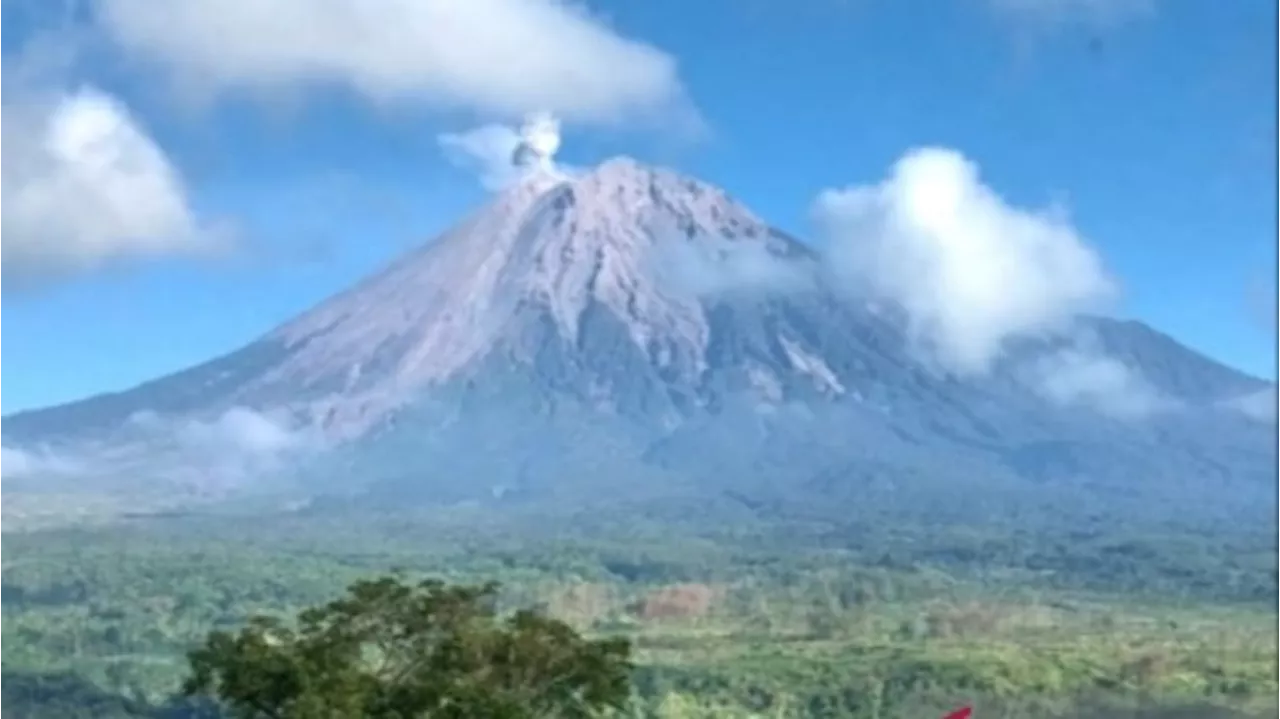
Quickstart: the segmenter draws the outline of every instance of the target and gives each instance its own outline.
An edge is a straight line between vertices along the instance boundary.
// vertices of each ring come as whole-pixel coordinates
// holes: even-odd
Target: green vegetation
[[[500,582],[491,631],[511,628],[496,618],[526,607],[562,621],[592,641],[621,636],[631,642],[633,701],[620,717],[936,717],[962,703],[974,703],[978,719],[998,717],[1222,717],[1275,715],[1277,690],[1276,552],[1274,538],[1149,527],[1134,533],[1070,527],[1034,532],[999,526],[934,525],[869,517],[858,523],[705,523],[698,533],[670,518],[597,514],[536,523],[494,519],[480,511],[458,508],[449,513],[276,515],[269,518],[183,517],[89,530],[57,530],[4,535],[4,716],[65,717],[77,705],[83,716],[199,717],[209,706],[173,699],[190,670],[186,654],[206,642],[212,629],[229,642],[256,614],[287,619],[312,606],[332,612],[344,586],[392,571],[412,584],[430,577],[456,586]],[[410,584],[360,584],[401,593]]]
[[[182,689],[186,696],[215,696],[241,719],[401,719],[405,717],[439,717],[443,719],[590,719],[609,709],[622,710],[631,698],[629,648],[626,639],[585,640],[563,622],[526,609],[501,620],[496,615],[496,586],[450,587],[435,579],[413,586],[391,577],[354,583],[346,596],[319,608],[305,610],[290,624],[271,617],[257,617],[235,634],[216,630],[189,658],[193,673]]]

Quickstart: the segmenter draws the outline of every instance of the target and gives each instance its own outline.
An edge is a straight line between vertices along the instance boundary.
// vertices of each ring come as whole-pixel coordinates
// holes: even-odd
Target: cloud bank
[[[448,109],[465,109],[510,120],[543,109],[574,123],[610,124],[677,111],[690,112],[674,58],[653,46],[621,36],[576,5],[554,0],[260,0],[96,0],[96,19],[115,44],[130,54],[150,60],[184,86],[211,91],[270,91],[299,86],[339,86],[378,102],[411,101]]]
[[[0,161],[0,191],[3,203],[3,241],[0,268],[8,292],[92,271],[116,260],[206,251],[212,240],[199,226],[189,206],[182,179],[166,155],[119,100],[90,86],[72,92],[25,95],[4,105],[3,144],[7,148]]]
[[[828,242],[826,253],[832,273],[854,293],[891,300],[903,307],[909,318],[909,330],[915,345],[950,371],[963,376],[986,373],[1010,339],[1064,330],[1075,316],[1110,301],[1116,290],[1097,256],[1068,222],[1053,212],[1015,208],[982,182],[976,165],[952,149],[926,148],[909,151],[895,164],[888,178],[877,184],[827,190],[820,194],[813,207],[813,219]]]

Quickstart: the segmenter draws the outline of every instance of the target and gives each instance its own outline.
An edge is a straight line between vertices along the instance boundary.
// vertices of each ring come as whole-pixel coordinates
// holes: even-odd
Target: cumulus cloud
[[[181,178],[169,159],[118,100],[89,86],[73,92],[26,96],[4,105],[3,142],[6,149],[0,161],[3,236],[0,271],[10,290],[91,271],[120,259],[202,251],[211,247],[211,237],[200,230],[189,206]]]
[[[571,122],[612,123],[688,109],[674,58],[653,46],[623,37],[576,5],[556,0],[275,0],[96,0],[98,21],[117,45],[170,71],[184,85],[212,90],[266,90],[323,85],[345,87],[378,102],[410,100],[446,108],[462,108],[509,119],[546,109]]]
[[[1113,358],[1078,349],[1067,349],[1039,359],[1024,372],[1029,385],[1047,399],[1060,405],[1086,407],[1118,419],[1142,419],[1155,413],[1173,408],[1175,404],[1147,382],[1139,371]]]
[[[561,174],[564,170],[556,165],[553,159],[561,144],[559,120],[548,113],[532,113],[519,128],[497,123],[490,124],[459,133],[443,133],[436,139],[447,160],[459,168],[475,173],[483,186],[491,190],[500,190],[535,172]]]
[[[1050,27],[1072,24],[1082,24],[1096,29],[1116,26],[1122,23],[1151,15],[1155,10],[1155,0],[986,0],[992,10],[1016,22],[1029,26]]]
[[[814,204],[813,218],[827,241],[826,258],[834,275],[856,294],[897,302],[907,314],[911,336],[918,347],[955,374],[970,375],[986,372],[1011,338],[1046,334],[1065,328],[1073,317],[1107,302],[1116,290],[1096,254],[1059,213],[1015,208],[982,182],[976,165],[952,149],[924,148],[910,151],[895,164],[889,177],[878,184],[823,191]]]

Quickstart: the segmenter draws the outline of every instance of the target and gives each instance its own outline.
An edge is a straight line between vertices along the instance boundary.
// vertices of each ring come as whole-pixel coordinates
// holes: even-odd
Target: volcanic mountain
[[[1274,396],[1274,386],[1205,358],[1143,324],[1097,317],[1081,319],[1070,338],[1029,339],[1012,348],[990,375],[966,380],[941,371],[913,350],[903,309],[842,290],[814,249],[773,228],[715,186],[617,158],[574,178],[536,171],[457,226],[388,268],[235,352],[127,391],[3,418],[7,493],[82,492],[189,502],[258,494],[303,497],[338,495],[393,502],[595,505],[602,502],[737,503],[751,511],[822,511],[835,515],[868,503],[930,496],[958,512],[1014,497],[1062,510],[1168,511],[1206,518],[1271,515],[1276,488],[1275,425],[1237,410],[1240,398]],[[1156,411],[1120,412],[1055,400],[1029,371],[1082,356],[1082,336],[1091,355],[1140,376]]]

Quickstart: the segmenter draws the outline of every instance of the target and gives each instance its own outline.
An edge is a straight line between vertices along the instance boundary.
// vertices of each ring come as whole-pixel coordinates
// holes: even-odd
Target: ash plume
[[[497,123],[480,126],[461,133],[445,133],[436,138],[448,161],[455,166],[473,173],[487,189],[498,191],[534,174],[567,176],[566,168],[558,166],[553,159],[561,144],[560,122],[554,115],[543,112],[529,115],[519,128]]]
[[[511,161],[517,167],[535,167],[548,170],[554,170],[554,156],[561,144],[560,123],[556,118],[548,113],[536,113],[529,116],[520,129],[518,143],[512,154]]]

